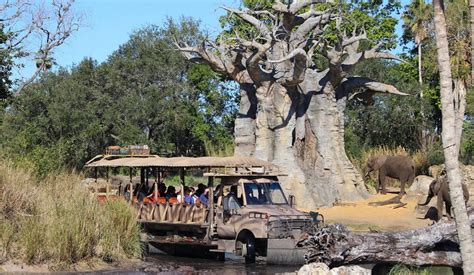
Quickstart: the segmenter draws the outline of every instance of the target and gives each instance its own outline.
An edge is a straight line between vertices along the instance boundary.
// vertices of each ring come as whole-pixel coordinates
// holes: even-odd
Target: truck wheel
[[[245,263],[248,264],[255,263],[256,259],[255,246],[255,239],[252,235],[246,234],[245,234],[238,240],[238,244],[236,244],[242,248],[242,255],[245,259]]]

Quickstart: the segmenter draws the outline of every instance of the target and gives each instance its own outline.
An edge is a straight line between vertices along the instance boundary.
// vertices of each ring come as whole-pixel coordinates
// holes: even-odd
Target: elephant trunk
[[[431,200],[433,196],[432,194],[428,194],[428,195],[425,202],[420,204],[421,203],[417,204],[420,206],[424,206],[428,205]]]
[[[368,179],[369,175],[372,170],[373,169],[371,169],[367,167],[364,169],[364,180],[366,181]]]

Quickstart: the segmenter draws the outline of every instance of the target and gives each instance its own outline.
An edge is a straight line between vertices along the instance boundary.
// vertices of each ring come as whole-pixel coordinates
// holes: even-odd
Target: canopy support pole
[[[185,173],[184,168],[180,168],[179,173],[180,171],[180,180],[182,188],[181,189],[180,194],[181,192],[182,204],[184,201],[184,196],[185,180]]]
[[[208,195],[209,217],[208,215],[209,219],[208,218],[209,225],[208,238],[207,242],[211,244],[212,238],[212,234],[214,231],[214,200],[213,183],[214,177],[209,175],[208,180],[208,186],[209,190]]]
[[[133,189],[132,176],[133,168],[131,167],[129,168],[130,180],[130,186],[129,184],[130,188],[129,188],[130,190],[130,204],[133,205]]]
[[[109,197],[109,188],[110,190],[109,181],[109,167],[107,167],[106,170],[106,198],[108,201]]]

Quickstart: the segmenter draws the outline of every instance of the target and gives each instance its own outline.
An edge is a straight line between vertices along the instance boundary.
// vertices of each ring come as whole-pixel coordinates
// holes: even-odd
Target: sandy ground
[[[349,229],[356,231],[366,231],[371,229],[385,231],[398,231],[414,229],[424,227],[432,224],[432,221],[425,219],[421,219],[420,215],[415,213],[415,207],[417,203],[417,199],[403,198],[402,201],[408,204],[404,207],[393,209],[394,205],[376,206],[369,206],[368,202],[384,201],[394,197],[396,194],[389,194],[383,195],[380,194],[372,196],[366,200],[351,202],[342,202],[341,205],[337,205],[330,208],[320,208],[317,211],[324,215],[326,223],[340,223],[349,227]]]

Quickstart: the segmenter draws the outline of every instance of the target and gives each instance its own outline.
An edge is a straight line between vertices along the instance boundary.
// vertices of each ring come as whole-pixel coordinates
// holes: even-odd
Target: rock
[[[183,274],[192,274],[196,272],[196,271],[192,266],[188,266],[184,265],[186,266],[182,266],[178,267],[175,271],[178,273]]]
[[[349,265],[347,266],[343,266],[331,269],[329,273],[327,274],[332,275],[350,275],[354,274],[361,275],[370,275],[371,273],[372,268],[370,267],[365,267],[357,265]]]
[[[351,265],[343,266],[331,269],[327,265],[323,263],[311,263],[307,264],[300,268],[297,274],[300,275],[350,275],[354,274],[361,275],[370,275],[373,265],[367,265],[363,266],[355,265]]]
[[[437,178],[444,167],[444,164],[439,164],[441,165],[433,165],[428,168],[428,173],[431,177],[436,178]]]
[[[426,196],[428,193],[430,183],[434,180],[434,178],[429,176],[424,175],[420,175],[415,178],[413,183],[407,191],[409,195],[421,196],[419,195]]]
[[[325,275],[329,274],[330,270],[328,266],[326,264],[322,263],[311,263],[305,265],[299,269],[297,274],[300,275]]]

